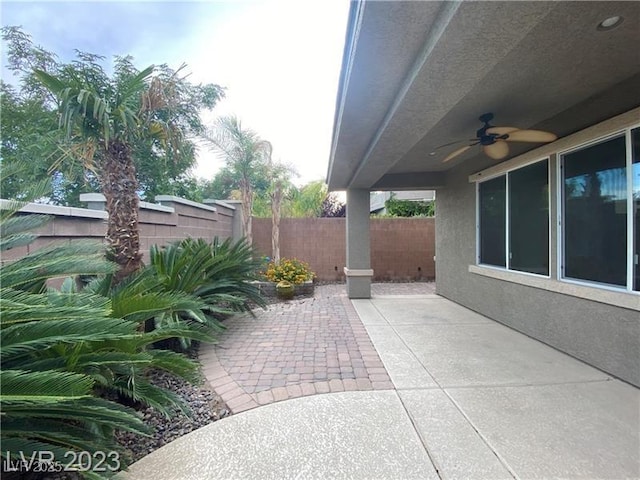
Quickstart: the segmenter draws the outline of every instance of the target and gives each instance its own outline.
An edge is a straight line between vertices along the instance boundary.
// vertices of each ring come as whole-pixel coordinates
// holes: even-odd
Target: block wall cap
[[[152,203],[146,202],[141,201],[139,204],[141,209],[157,211],[169,213],[174,213],[175,209],[172,207],[167,206],[159,204]]]
[[[76,217],[100,219],[105,219],[109,217],[106,212],[99,210],[93,210],[71,207],[43,204],[30,203],[23,206],[18,212],[61,216]],[[0,202],[0,209],[8,209],[12,201],[2,199]]]
[[[186,205],[204,210],[215,212],[218,210],[213,207],[179,197],[174,196],[170,195],[159,195],[155,197],[155,201],[160,203],[165,202],[171,202]]]
[[[226,201],[211,199],[205,199],[204,198],[203,203],[208,205],[213,204],[221,206],[229,209],[234,210],[237,208],[227,201]]]

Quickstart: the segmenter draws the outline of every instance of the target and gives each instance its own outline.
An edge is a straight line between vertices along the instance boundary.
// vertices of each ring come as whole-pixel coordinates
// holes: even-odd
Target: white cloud
[[[236,114],[246,126],[253,129],[274,145],[274,158],[293,164],[300,174],[300,181],[305,182],[326,177],[336,95],[349,2],[291,2],[273,1],[255,4],[214,28],[203,21],[201,25],[200,48],[193,50],[189,60],[194,80],[214,81],[228,87],[227,97],[208,118],[231,113]],[[209,177],[219,168],[221,161],[203,150],[197,174]]]

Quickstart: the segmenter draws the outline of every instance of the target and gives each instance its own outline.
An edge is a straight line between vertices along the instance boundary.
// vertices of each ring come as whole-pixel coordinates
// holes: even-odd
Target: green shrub
[[[314,279],[315,275],[310,269],[309,265],[306,263],[294,258],[290,259],[283,258],[278,262],[269,262],[263,274],[264,278],[271,282],[276,282],[287,281],[293,284],[300,284]]]
[[[433,217],[435,214],[435,200],[430,202],[406,200],[399,200],[392,197],[385,202],[385,207],[388,215],[392,217],[413,217],[418,216]]]

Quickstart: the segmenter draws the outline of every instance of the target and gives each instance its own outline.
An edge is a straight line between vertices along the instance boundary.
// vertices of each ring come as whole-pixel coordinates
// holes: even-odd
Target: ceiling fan
[[[493,126],[489,123],[493,118],[493,113],[485,113],[479,117],[479,120],[485,124],[476,132],[476,138],[471,140],[471,144],[458,149],[449,154],[442,162],[447,162],[460,155],[475,145],[481,145],[485,154],[489,157],[495,160],[499,160],[508,156],[509,152],[509,146],[507,142],[521,142],[544,143],[552,142],[557,139],[556,135],[549,132],[538,130],[523,130],[513,127],[497,127]],[[440,146],[436,149],[451,145],[459,142],[459,141]]]

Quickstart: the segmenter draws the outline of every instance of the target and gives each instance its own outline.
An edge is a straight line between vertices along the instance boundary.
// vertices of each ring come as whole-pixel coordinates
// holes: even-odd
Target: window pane
[[[543,161],[517,170],[509,173],[509,269],[545,275],[549,275],[549,240],[548,161]]]
[[[600,282],[615,285],[626,286],[627,243],[626,189],[626,161],[625,138],[619,137],[564,156],[564,180],[563,189],[564,211],[564,277]]]
[[[480,230],[480,263],[505,267],[506,265],[505,244],[506,220],[506,176],[502,176],[479,184]]]
[[[640,292],[640,127],[631,131],[632,147],[632,168],[633,190],[633,195],[632,199],[633,203],[634,221],[634,248],[633,252],[634,274],[633,289]]]

